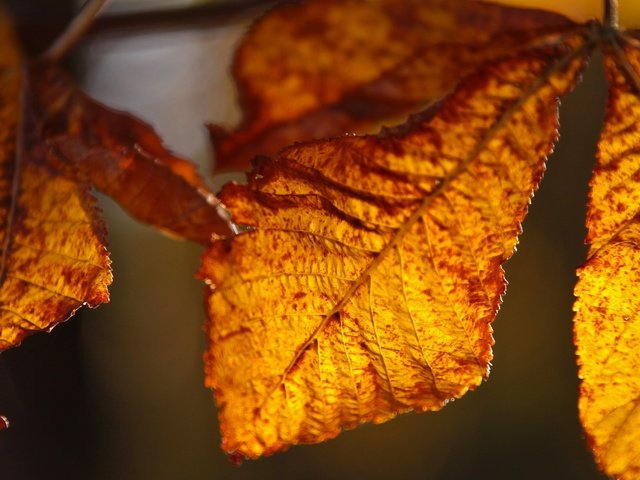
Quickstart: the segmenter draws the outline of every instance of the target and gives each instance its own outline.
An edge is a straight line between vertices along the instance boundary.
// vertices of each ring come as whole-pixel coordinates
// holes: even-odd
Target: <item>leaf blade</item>
[[[487,374],[493,341],[490,326],[505,286],[501,265],[512,254],[530,196],[544,171],[544,160],[557,136],[557,97],[572,87],[587,47],[566,50],[526,52],[485,67],[469,78],[441,105],[405,126],[374,137],[347,137],[292,146],[259,165],[249,177],[249,187],[231,186],[221,196],[238,220],[257,227],[254,231],[225,242],[215,242],[204,258],[200,274],[213,287],[209,295],[209,350],[205,357],[207,384],[216,390],[226,451],[252,458],[286,448],[290,444],[322,441],[365,421],[382,422],[405,410],[434,410],[478,385]],[[362,168],[352,168],[352,159],[359,155]]]
[[[133,217],[174,236],[206,244],[212,234],[224,236],[231,234],[230,225],[218,201],[205,184],[192,163],[175,155],[164,146],[162,140],[149,125],[126,113],[113,110],[92,99],[78,89],[70,78],[54,65],[40,62],[31,65],[30,70],[34,108],[38,113],[42,134],[48,144],[77,175],[116,200]]]
[[[579,403],[580,418],[599,466],[606,473],[624,479],[636,478],[640,472],[640,382],[636,376],[640,365],[640,323],[637,312],[640,308],[634,289],[640,281],[639,259],[640,231],[638,216],[639,185],[637,175],[640,159],[636,148],[639,129],[635,123],[640,115],[640,103],[637,76],[640,71],[640,50],[616,38],[613,45],[605,53],[605,63],[609,85],[609,96],[604,126],[598,144],[598,157],[591,181],[587,217],[589,253],[587,261],[578,271],[579,280],[575,288],[574,323],[574,337],[581,381]]]
[[[109,257],[106,248],[106,229],[87,185],[67,178],[50,164],[45,150],[32,137],[33,119],[25,108],[28,80],[21,67],[19,55],[13,55],[14,61],[3,67],[0,79],[0,90],[3,101],[0,115],[3,121],[3,136],[0,142],[0,217],[2,224],[0,231],[0,243],[2,250],[0,265],[0,350],[18,345],[27,335],[35,331],[48,330],[58,323],[67,319],[82,305],[96,306],[109,300],[107,287],[112,281]],[[0,30],[10,36],[10,27],[5,23]]]
[[[238,129],[229,132],[218,126],[209,126],[216,154],[216,169],[247,169],[252,157],[258,154],[275,154],[280,148],[297,141],[334,136],[349,132],[374,132],[381,122],[400,118],[443,96],[463,77],[485,61],[516,51],[546,32],[562,31],[576,25],[558,14],[461,0],[447,1],[438,0],[402,2],[382,0],[362,2],[309,1],[299,5],[290,5],[271,11],[256,23],[237,51],[233,72],[239,87],[245,117]]]

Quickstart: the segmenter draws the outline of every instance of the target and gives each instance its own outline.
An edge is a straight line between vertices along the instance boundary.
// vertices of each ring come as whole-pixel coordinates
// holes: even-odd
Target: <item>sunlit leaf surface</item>
[[[571,88],[582,65],[585,49],[576,38],[550,49],[533,50],[487,65],[463,82],[451,97],[400,127],[377,135],[311,142],[287,148],[274,158],[262,160],[249,177],[249,186],[229,185],[221,196],[238,222],[254,226],[256,230],[229,240],[215,242],[204,258],[201,274],[211,285],[208,307],[211,319],[207,329],[210,343],[206,359],[207,384],[213,387],[219,407],[224,449],[231,454],[253,458],[299,443],[319,442],[366,421],[384,422],[400,412],[434,410],[478,385],[488,374],[493,341],[491,325],[506,287],[501,264],[512,255],[531,195],[543,173],[545,160],[557,136],[557,99]]]
[[[607,52],[606,66],[610,86],[606,120],[599,143],[599,156],[592,180],[587,220],[589,251],[588,261],[579,271],[579,281],[576,287],[575,338],[582,382],[579,402],[580,416],[599,464],[610,475],[623,479],[640,479],[640,219],[640,95],[640,50],[637,46],[621,45]]]

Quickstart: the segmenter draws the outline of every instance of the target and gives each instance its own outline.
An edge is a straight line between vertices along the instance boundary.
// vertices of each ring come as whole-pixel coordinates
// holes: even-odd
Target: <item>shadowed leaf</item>
[[[542,42],[543,33],[567,29],[573,24],[562,16],[548,12],[513,8],[465,0],[372,0],[362,1],[313,0],[272,10],[255,24],[238,49],[233,69],[245,115],[238,129],[230,133],[218,126],[209,126],[216,152],[216,169],[248,169],[251,158],[257,154],[274,154],[283,146],[299,141],[377,129],[382,121],[404,120],[408,112],[419,110],[426,104],[444,95],[465,75],[487,60],[521,49],[531,41]]]
[[[112,110],[91,99],[76,87],[70,78],[53,65],[35,63],[30,69],[35,114],[47,144],[59,153],[67,167],[75,169],[81,177],[119,202],[133,217],[173,235],[207,244],[212,233],[227,235],[231,233],[227,221],[217,207],[219,203],[204,184],[192,163],[178,157],[164,147],[161,140],[151,127],[128,114]]]
[[[3,38],[0,48],[0,115],[2,127],[0,137],[0,350],[17,345],[28,333],[49,329],[59,322],[67,319],[82,305],[96,306],[109,300],[107,288],[111,281],[111,272],[106,247],[105,228],[87,183],[77,181],[56,168],[35,129],[34,120],[26,108],[28,81],[21,66],[22,62],[6,19],[0,14],[0,34]]]
[[[589,251],[588,261],[579,271],[579,281],[575,290],[576,297],[574,327],[581,382],[579,406],[581,420],[588,435],[598,463],[607,474],[626,480],[637,479],[640,475],[640,301],[638,293],[640,282],[640,89],[640,50],[637,45],[615,46],[606,53],[606,67],[610,86],[606,119],[599,143],[598,160],[592,177],[587,220]]]
[[[530,197],[544,171],[544,162],[557,136],[557,99],[574,85],[586,48],[571,43],[540,50],[531,50],[488,65],[461,83],[460,87],[440,105],[416,117],[406,125],[370,136],[311,142],[287,148],[273,159],[263,159],[249,177],[249,186],[228,185],[221,197],[238,222],[255,226],[255,230],[226,241],[216,241],[205,256],[200,274],[209,284],[209,350],[205,357],[207,384],[213,387],[219,408],[224,449],[231,454],[253,458],[299,443],[315,443],[335,436],[342,430],[369,421],[384,422],[400,412],[434,410],[480,384],[487,375],[493,342],[491,325],[506,286],[501,265],[513,252]]]

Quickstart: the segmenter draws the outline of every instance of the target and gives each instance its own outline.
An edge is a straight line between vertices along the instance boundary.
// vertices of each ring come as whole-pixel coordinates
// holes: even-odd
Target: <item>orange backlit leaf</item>
[[[18,344],[31,332],[46,330],[67,319],[82,305],[93,307],[109,300],[107,288],[112,278],[106,243],[106,227],[91,191],[94,186],[114,198],[133,216],[170,234],[204,243],[208,243],[212,234],[227,235],[232,232],[217,199],[211,194],[191,164],[168,151],[150,126],[127,114],[113,111],[86,96],[57,66],[43,62],[28,62],[21,58],[8,19],[0,14],[0,166],[0,351]]]
[[[224,451],[251,459],[301,443],[317,443],[366,421],[383,422],[401,412],[435,410],[479,385],[488,374],[493,342],[491,325],[506,286],[501,265],[512,255],[527,207],[557,135],[557,99],[572,88],[589,49],[580,36],[543,49],[534,49],[488,64],[462,82],[450,97],[401,126],[377,135],[311,142],[289,147],[273,158],[262,158],[249,176],[249,186],[229,185],[220,196],[239,223],[251,225],[254,230],[231,239],[215,241],[203,259],[200,275],[212,286],[207,299],[210,321],[208,325],[209,349],[205,357],[207,384],[214,388],[220,415]]]
[[[34,129],[34,120],[26,109],[28,80],[21,66],[22,62],[5,17],[0,16],[0,31],[3,38],[0,47],[0,113],[2,128],[0,132],[0,236],[0,350],[17,345],[29,333],[48,329],[71,316],[75,310],[84,304],[95,306],[108,300],[107,286],[111,283],[110,263],[106,249],[105,228],[87,183],[77,181],[56,168]]]
[[[598,462],[605,472],[617,478],[630,480],[640,478],[640,297],[637,292],[640,281],[640,83],[640,48],[620,39],[614,41],[605,58],[609,85],[609,97],[605,122],[599,143],[598,160],[592,177],[587,220],[589,251],[588,261],[579,271],[579,281],[575,290],[576,297],[574,327],[581,383],[579,405],[580,417]]]
[[[379,127],[381,121],[403,120],[409,112],[423,109],[427,103],[443,96],[464,76],[486,61],[523,48],[531,41],[542,42],[545,33],[569,28],[574,24],[560,15],[549,12],[514,8],[466,0],[370,0],[364,1],[313,0],[272,10],[255,24],[238,49],[233,69],[245,115],[239,129],[229,132],[218,126],[209,126],[216,153],[216,169],[248,169],[251,158],[257,154],[273,155],[282,147],[297,141],[334,136],[352,132],[369,132]]]

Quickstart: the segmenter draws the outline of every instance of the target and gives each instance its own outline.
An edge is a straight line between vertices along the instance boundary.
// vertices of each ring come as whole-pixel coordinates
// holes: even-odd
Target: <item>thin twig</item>
[[[604,25],[613,29],[617,30],[619,25],[618,8],[618,0],[605,0],[604,5]]]
[[[99,13],[109,0],[88,0],[84,5],[81,11],[73,19],[66,29],[50,47],[41,55],[41,59],[54,62],[60,61],[76,44],[84,35],[91,26]]]

